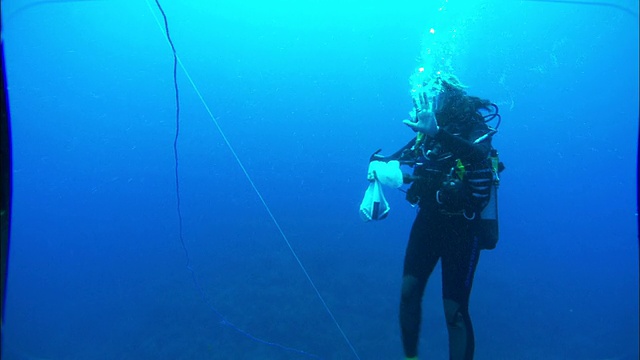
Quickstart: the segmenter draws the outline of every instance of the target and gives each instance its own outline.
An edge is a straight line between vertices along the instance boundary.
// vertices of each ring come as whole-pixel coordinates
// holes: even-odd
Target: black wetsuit
[[[458,159],[469,170],[478,170],[483,175],[491,165],[486,162],[492,145],[490,135],[474,144],[474,141],[489,133],[489,129],[484,123],[478,122],[457,128],[440,129],[434,138],[428,140],[421,146],[415,146],[415,140],[387,159],[395,158],[414,167],[414,176],[405,176],[405,181],[413,183],[406,196],[410,202],[419,204],[420,209],[412,227],[405,255],[400,310],[400,320],[404,350],[407,357],[416,357],[420,326],[422,298],[427,281],[438,261],[442,260],[442,292],[449,335],[450,359],[473,359],[474,337],[468,309],[468,303],[474,275],[480,254],[477,213],[487,202],[475,200],[463,182],[456,187],[459,196],[453,196],[452,204],[446,202],[450,197],[443,195],[443,183],[447,184],[458,176],[455,172]]]

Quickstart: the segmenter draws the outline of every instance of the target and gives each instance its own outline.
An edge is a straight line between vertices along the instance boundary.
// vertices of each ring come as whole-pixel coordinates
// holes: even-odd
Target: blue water
[[[443,1],[423,2],[403,0],[390,3],[323,1],[163,1],[175,47],[200,96],[181,68],[178,72],[181,112],[178,151],[182,230],[180,235],[173,147],[176,122],[171,52],[153,0],[37,1],[2,1],[3,27],[13,127],[14,201],[6,315],[3,330],[2,359],[358,359],[402,359],[397,313],[403,253],[415,211],[396,190],[385,189],[392,210],[387,220],[363,224],[357,213],[365,188],[368,156],[379,147],[388,155],[414,136],[401,122],[412,108],[409,79],[419,65],[430,28],[456,30],[456,37],[442,37],[450,67],[472,93],[499,104],[503,120],[494,142],[506,167],[500,189],[500,241],[496,250],[482,252],[470,304],[476,335],[476,360],[542,359],[619,360],[638,359],[638,246],[636,196],[636,165],[638,130],[638,17],[613,7],[537,2],[476,2],[451,0],[441,12]],[[423,359],[448,358],[439,273],[435,273],[425,295],[420,351]],[[345,335],[341,334],[290,250],[285,236]],[[283,237],[232,152],[236,154],[282,230]],[[255,341],[237,331],[234,326],[260,339],[306,352],[302,354]],[[611,1],[638,13],[637,0]],[[231,147],[227,144],[204,105],[208,107]]]

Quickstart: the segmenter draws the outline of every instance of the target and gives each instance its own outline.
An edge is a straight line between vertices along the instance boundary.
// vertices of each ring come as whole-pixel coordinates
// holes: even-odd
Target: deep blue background
[[[393,210],[387,220],[362,224],[357,210],[366,186],[367,158],[378,147],[388,154],[406,143],[413,133],[401,124],[411,107],[409,77],[415,70],[428,28],[442,26],[457,29],[452,67],[472,93],[499,103],[504,120],[494,142],[507,166],[500,189],[501,240],[496,250],[482,253],[470,306],[476,331],[476,359],[638,359],[638,253],[636,197],[636,157],[638,126],[638,17],[610,7],[527,2],[450,1],[446,11],[415,1],[373,2],[307,1],[303,2],[163,1],[178,54],[202,96],[202,101],[182,69],[178,73],[181,101],[181,130],[178,145],[183,236],[197,283],[193,280],[180,239],[174,173],[175,106],[172,77],[172,57],[153,2],[137,1],[2,1],[3,26],[13,126],[15,189],[3,359],[306,359],[311,358],[257,342],[220,323],[221,317],[257,337],[330,359],[356,358],[323,306],[203,104],[207,105],[330,309],[362,360],[402,358],[397,321],[398,294],[404,248],[414,213],[399,191],[385,190]],[[438,273],[431,279],[426,293],[421,350],[424,358],[446,358],[447,349]],[[619,0],[615,3],[638,11],[637,1]]]

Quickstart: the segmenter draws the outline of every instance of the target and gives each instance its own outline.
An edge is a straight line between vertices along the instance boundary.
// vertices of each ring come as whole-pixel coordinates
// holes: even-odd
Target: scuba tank
[[[480,214],[480,218],[478,223],[479,247],[481,249],[494,249],[496,246],[499,239],[498,214],[498,189],[500,180],[499,173],[504,169],[504,165],[499,160],[497,150],[492,149],[489,158],[492,164],[493,180],[491,186],[489,201]]]

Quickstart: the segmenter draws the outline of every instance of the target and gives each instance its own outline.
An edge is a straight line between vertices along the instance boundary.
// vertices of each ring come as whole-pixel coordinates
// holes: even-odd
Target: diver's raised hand
[[[431,108],[430,102],[427,96],[426,92],[421,92],[418,96],[418,101],[414,98],[413,100],[416,113],[416,121],[410,120],[404,120],[403,123],[411,128],[415,131],[421,132],[429,136],[435,136],[438,130],[438,124],[434,113]]]

